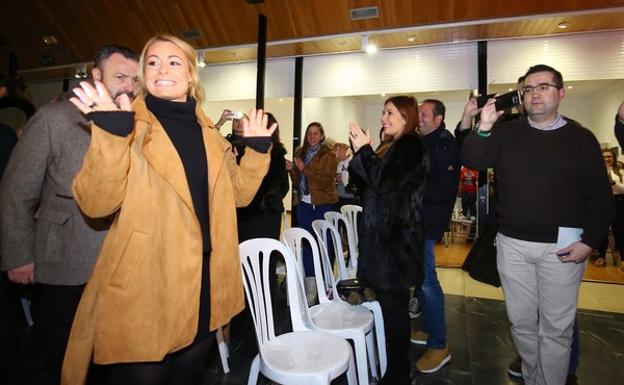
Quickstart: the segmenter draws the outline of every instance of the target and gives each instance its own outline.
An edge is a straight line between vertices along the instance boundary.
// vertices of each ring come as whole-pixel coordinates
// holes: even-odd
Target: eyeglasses
[[[521,93],[524,95],[531,94],[535,91],[538,91],[540,94],[547,91],[550,87],[555,87],[553,88],[559,89],[564,88],[554,84],[546,83],[541,83],[536,86],[526,86],[521,89]]]

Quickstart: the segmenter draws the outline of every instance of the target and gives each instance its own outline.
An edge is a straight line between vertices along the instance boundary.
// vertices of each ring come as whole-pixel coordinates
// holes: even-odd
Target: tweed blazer
[[[73,191],[82,210],[89,216],[100,217],[115,213],[115,219],[107,236],[79,305],[70,336],[63,366],[62,385],[84,384],[91,359],[99,364],[160,361],[168,354],[188,346],[197,334],[202,265],[202,237],[181,159],[163,127],[146,106],[144,98],[139,95],[133,103],[135,127],[127,137],[113,135],[95,125],[92,126],[92,139],[83,166],[74,180]],[[253,198],[269,166],[270,154],[261,154],[248,147],[238,166],[230,144],[221,135],[198,105],[196,112],[203,136],[207,159],[208,173],[210,233],[212,249],[210,255],[210,330],[223,325],[244,308],[243,288],[238,249],[236,206],[246,206]]]
[[[84,115],[68,101],[58,101],[43,106],[27,123],[22,137],[14,148],[0,185],[0,267],[5,271],[33,262],[35,266],[35,280],[40,283],[60,285],[76,285],[85,283],[89,277],[97,254],[100,248],[110,221],[89,219],[82,214],[73,198],[71,190],[72,180],[80,168],[90,140],[89,132],[85,129],[86,121]]]

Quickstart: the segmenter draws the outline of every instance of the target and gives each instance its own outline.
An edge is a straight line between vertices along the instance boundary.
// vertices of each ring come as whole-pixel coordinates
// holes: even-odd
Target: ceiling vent
[[[200,31],[196,29],[190,29],[192,30],[188,30],[182,31],[180,32],[180,36],[185,40],[192,40],[201,39],[202,35]]]
[[[351,20],[359,20],[370,19],[379,17],[379,12],[377,6],[372,6],[368,7],[350,9],[350,16]]]

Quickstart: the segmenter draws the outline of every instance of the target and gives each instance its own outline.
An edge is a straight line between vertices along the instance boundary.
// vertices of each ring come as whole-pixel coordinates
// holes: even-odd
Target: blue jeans
[[[444,294],[437,278],[434,249],[435,245],[435,240],[428,240],[424,241],[424,281],[422,286],[418,291],[418,297],[423,309],[423,329],[428,335],[427,345],[429,348],[440,349],[446,347],[446,331],[444,301]]]
[[[336,207],[332,204],[312,205],[304,202],[300,202],[297,208],[298,223],[299,227],[305,229],[316,238],[315,234],[312,228],[312,221],[319,219],[324,219],[324,214],[329,211],[333,211]],[[312,258],[312,252],[307,242],[303,243],[303,263],[305,275],[307,277],[314,277],[314,266]]]

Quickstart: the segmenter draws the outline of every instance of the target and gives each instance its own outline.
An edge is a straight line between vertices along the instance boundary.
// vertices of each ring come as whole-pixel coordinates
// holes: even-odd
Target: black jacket
[[[447,227],[451,218],[452,211],[456,200],[459,183],[460,163],[459,149],[456,140],[445,127],[444,123],[437,129],[422,138],[429,158],[429,171],[425,188],[423,202],[425,229],[425,239],[436,240],[440,238]]]
[[[248,206],[237,208],[237,216],[239,221],[248,219],[253,216],[272,214],[280,214],[284,211],[283,198],[287,195],[289,188],[288,174],[285,163],[285,156],[287,152],[281,143],[277,145],[275,143],[271,149],[271,161],[269,169],[262,182],[253,200]],[[243,141],[243,138],[234,134],[229,134],[225,138],[231,142],[238,152],[237,163],[244,154],[246,145]]]
[[[359,226],[359,248],[358,277],[374,289],[383,290],[405,290],[415,283],[420,286],[423,276],[423,238],[422,199],[427,169],[427,159],[422,141],[418,137],[405,135],[391,145],[381,159],[375,154],[370,146],[365,146],[356,153],[349,166],[350,173],[360,192],[363,211]]]

